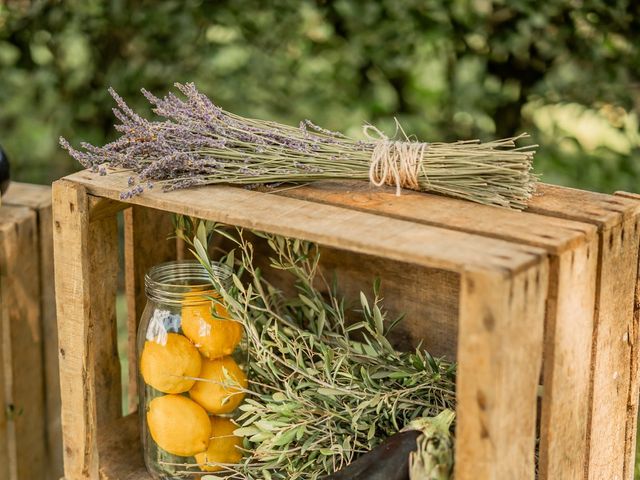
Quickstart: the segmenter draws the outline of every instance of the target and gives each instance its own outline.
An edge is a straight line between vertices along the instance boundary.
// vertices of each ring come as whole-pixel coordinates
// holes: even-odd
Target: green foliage
[[[134,2],[130,0],[71,0],[64,2],[32,0],[0,6],[0,141],[14,159],[16,178],[44,183],[79,167],[56,146],[59,135],[100,144],[114,136],[107,86],[113,86],[136,108],[147,108],[138,90],[141,86],[159,94],[168,90],[174,81],[193,81],[223,108],[240,114],[295,124],[306,117],[328,128],[357,136],[366,121],[392,132],[395,115],[407,131],[425,140],[449,140],[478,137],[484,140],[528,130],[541,145],[536,166],[546,180],[607,191],[618,189],[636,190],[640,170],[640,136],[636,111],[640,101],[640,3],[629,0],[537,1],[451,0],[382,0],[370,3],[351,0],[277,0],[266,4],[257,0]]]

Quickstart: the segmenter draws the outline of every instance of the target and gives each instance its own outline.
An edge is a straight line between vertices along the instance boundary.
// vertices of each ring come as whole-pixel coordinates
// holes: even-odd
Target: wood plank
[[[5,314],[4,311],[10,300],[5,300],[5,296],[9,294],[3,290],[2,273],[5,269],[6,259],[5,261],[3,249],[0,253],[0,362],[2,362],[0,370],[0,406],[4,407],[10,402],[7,396],[5,387],[11,378],[10,372],[5,373],[5,358],[10,358],[10,351],[6,353],[4,345],[10,343],[10,337],[3,327]],[[5,407],[0,412],[0,478],[10,479],[11,475],[15,475],[15,468],[12,474],[10,466],[15,458],[13,437],[15,432],[9,431],[10,423]],[[0,206],[0,215],[4,215],[3,211],[7,208]],[[8,240],[3,240],[3,243]]]
[[[48,476],[51,480],[57,480],[63,475],[62,444],[62,435],[60,417],[60,384],[58,364],[58,348],[54,280],[51,193],[51,187],[47,185],[37,185],[13,182],[3,200],[6,205],[15,205],[26,206],[33,210],[37,216],[39,236],[40,270],[40,291],[41,319],[44,347],[43,358],[44,362],[47,436]]]
[[[633,329],[633,298],[637,273],[638,249],[638,218],[640,214],[640,204],[626,198],[559,187],[547,186],[530,204],[528,211],[551,216],[591,223],[598,228],[599,242],[599,265],[596,296],[596,313],[592,357],[592,380],[589,397],[590,401],[587,478],[593,479],[610,478],[623,478],[625,469],[626,431],[636,426],[636,419],[630,420],[627,402],[633,388],[631,371],[632,353],[629,336]]]
[[[134,206],[124,211],[125,247],[125,286],[127,301],[128,363],[129,373],[128,400],[129,412],[135,411],[138,405],[136,336],[139,322],[146,304],[145,283],[145,274],[153,266],[160,263],[176,259],[176,238],[168,238],[174,231],[171,215],[161,211],[138,206]]]
[[[537,263],[546,253],[540,249],[429,226],[358,212],[352,210],[293,199],[238,188],[219,186],[163,193],[151,190],[126,202],[224,223],[316,242],[328,246],[410,262],[433,268],[461,271],[466,269],[501,270],[507,275]],[[83,170],[66,178],[85,186],[90,194],[118,200],[121,191],[125,190],[127,176],[116,173],[103,177]]]
[[[5,206],[0,209],[0,290],[2,294],[2,359],[4,400],[2,416],[6,416],[6,438],[8,450],[8,479],[43,478],[47,472],[45,415],[42,350],[42,335],[40,319],[40,290],[37,216],[30,208]]]
[[[548,288],[548,262],[544,261],[538,265],[520,273],[508,280],[492,274],[466,273],[461,278],[460,312],[458,346],[456,452],[455,476],[457,480],[474,480],[533,479],[535,475],[536,410],[538,381],[541,369],[546,292]]]
[[[60,381],[58,357],[59,356],[55,297],[54,266],[53,261],[53,217],[50,192],[49,188],[49,201],[38,208],[39,239],[40,243],[40,280],[41,318],[44,343],[43,360],[44,360],[48,459],[48,475],[51,480],[58,480],[63,476],[62,431],[60,416],[61,405],[60,394]]]
[[[540,421],[541,436],[539,451],[539,479],[570,478],[581,478],[584,473],[587,451],[589,405],[588,401],[591,384],[591,357],[593,336],[595,296],[597,279],[598,238],[591,236],[588,243],[556,256],[551,256],[549,295],[546,313],[543,371],[543,397]]]
[[[97,444],[98,428],[120,417],[121,405],[120,367],[117,352],[115,305],[117,282],[118,246],[116,216],[90,222],[91,200],[83,187],[63,180],[54,183],[53,194],[55,272],[60,359],[62,419],[65,454],[65,480],[98,479],[98,457]]]
[[[584,235],[592,234],[596,230],[590,225],[546,216],[487,206],[443,196],[407,191],[398,198],[393,187],[375,187],[363,181],[344,180],[346,181],[321,181],[298,187],[271,191],[276,195],[343,207],[404,220],[493,237],[539,247],[556,254],[584,242]]]
[[[11,182],[8,190],[2,198],[3,205],[8,205],[29,207],[33,210],[39,210],[51,205],[51,187],[47,185],[40,185],[16,182]]]
[[[627,397],[627,419],[625,431],[625,465],[623,478],[629,480],[634,478],[636,454],[638,411],[638,402],[640,394],[640,381],[639,377],[640,371],[640,252],[639,254],[638,270],[636,283],[634,313],[632,326],[629,332],[629,342],[631,350],[631,359],[629,387],[629,393]],[[615,195],[638,201],[640,202],[640,195],[628,192],[616,192]]]

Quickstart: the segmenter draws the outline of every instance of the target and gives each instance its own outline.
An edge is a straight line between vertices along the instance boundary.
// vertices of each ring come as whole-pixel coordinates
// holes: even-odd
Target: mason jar
[[[145,277],[147,303],[141,319],[137,339],[140,419],[145,462],[148,470],[154,479],[172,479],[197,478],[204,473],[215,472],[221,473],[240,461],[242,454],[242,440],[233,434],[237,426],[233,421],[233,414],[244,398],[248,383],[238,350],[245,331],[240,321],[230,316],[221,297],[214,287],[210,275],[215,275],[218,283],[227,289],[230,284],[232,270],[224,264],[213,263],[211,273],[196,261],[177,261],[160,264],[152,268]]]

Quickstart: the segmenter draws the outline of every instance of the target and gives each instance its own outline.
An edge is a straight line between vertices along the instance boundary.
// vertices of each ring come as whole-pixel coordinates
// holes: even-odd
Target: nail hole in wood
[[[477,403],[479,408],[483,411],[485,411],[487,407],[487,401],[486,396],[482,390],[478,390],[477,393]]]
[[[469,278],[466,280],[467,284],[467,288],[469,292],[469,293],[473,293],[475,289],[475,282],[473,281],[474,280]]]
[[[484,316],[483,319],[483,323],[486,329],[486,330],[490,332],[494,330],[495,326],[495,319],[491,312],[487,312]]]

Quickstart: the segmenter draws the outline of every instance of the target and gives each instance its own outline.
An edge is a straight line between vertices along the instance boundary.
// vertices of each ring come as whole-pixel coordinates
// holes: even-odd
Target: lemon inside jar
[[[203,356],[209,359],[216,359],[232,354],[241,341],[243,334],[243,328],[241,324],[231,318],[226,308],[221,302],[219,294],[213,291],[191,292],[183,303],[181,314],[181,327],[184,335],[191,340]]]
[[[157,339],[145,341],[140,361],[140,371],[145,383],[161,392],[173,394],[182,393],[191,389],[195,382],[195,378],[199,375],[201,368],[201,357],[197,349],[189,339],[177,333],[168,333],[164,341]]]
[[[248,382],[245,374],[232,357],[228,356],[219,359],[211,360],[204,359],[198,379],[189,392],[190,397],[210,413],[215,414],[224,414],[231,413],[239,406],[245,395],[243,390],[247,388]]]
[[[208,447],[211,434],[211,423],[205,410],[187,397],[179,395],[165,395],[153,399],[149,404],[147,415],[147,424],[152,438],[158,447],[171,454],[183,457],[192,456],[205,451]]]
[[[241,437],[234,435],[234,431],[239,427],[229,419],[223,417],[211,416],[211,436],[207,450],[194,456],[195,460],[202,471],[213,472],[223,470],[223,467],[217,464],[237,464],[242,458],[243,454],[241,449],[243,441]]]

